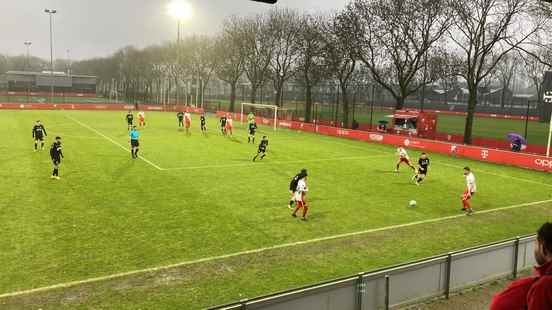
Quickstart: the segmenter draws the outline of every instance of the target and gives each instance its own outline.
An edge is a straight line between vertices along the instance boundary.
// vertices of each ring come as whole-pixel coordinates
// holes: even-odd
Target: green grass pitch
[[[141,155],[148,160],[131,160],[124,112],[52,111],[0,111],[0,187],[2,191],[0,198],[0,294],[190,261],[199,261],[174,268],[136,274],[24,295],[0,298],[0,309],[194,309],[300,286],[458,249],[534,232],[543,221],[552,219],[552,178],[550,174],[430,154],[432,162],[427,180],[419,188],[410,182],[411,172],[404,166],[399,174],[392,173],[396,159],[392,147],[293,131],[261,127],[258,135],[267,134],[270,140],[268,155],[262,162],[251,163],[257,145],[248,144],[246,132],[235,122],[234,138],[223,137],[217,130],[217,119],[208,117],[208,137],[200,134],[197,114],[193,116],[191,136],[177,130],[175,113],[146,112],[148,126],[141,130]],[[31,124],[38,118],[44,123],[48,134],[46,148],[57,134],[62,136],[65,156],[60,172],[61,180],[50,180],[51,167],[48,151],[32,152]],[[292,218],[287,208],[289,179],[303,167],[309,170],[310,221],[304,222]],[[472,201],[476,214],[407,226],[400,225],[461,214],[460,196],[465,186],[461,168],[471,166],[478,181],[478,193]],[[299,244],[297,242],[359,231],[369,231],[362,234]],[[541,201],[537,204],[486,213],[477,212]],[[409,200],[417,200],[417,208],[408,207]],[[410,156],[416,159],[420,151],[409,150]],[[369,232],[382,226],[390,229]],[[244,255],[228,255],[246,251]]]

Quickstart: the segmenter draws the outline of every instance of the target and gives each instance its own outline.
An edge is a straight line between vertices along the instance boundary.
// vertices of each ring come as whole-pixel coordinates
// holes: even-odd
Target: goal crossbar
[[[278,117],[278,107],[274,105],[261,104],[247,103],[242,102],[241,104],[240,123],[244,124],[244,106],[250,106],[260,108],[265,108],[272,109],[274,110],[273,117],[273,129],[276,130],[277,128],[278,120],[277,115]]]

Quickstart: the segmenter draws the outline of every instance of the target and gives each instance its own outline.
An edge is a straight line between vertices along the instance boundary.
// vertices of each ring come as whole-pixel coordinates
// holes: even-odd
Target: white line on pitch
[[[485,174],[491,175],[503,178],[507,178],[524,182],[529,183],[535,184],[552,187],[552,184],[549,184],[541,182],[531,180],[512,176],[503,174],[500,174],[484,170],[482,170],[478,169],[474,171],[475,173],[479,172]],[[440,165],[457,168],[463,169],[464,167],[457,165],[442,162],[438,161],[440,162],[435,162]]]
[[[67,115],[65,115],[65,117],[72,120],[83,127],[84,127],[90,130],[109,141],[115,145],[119,146],[122,149],[128,152],[130,150],[117,142],[111,138],[107,136],[90,126],[86,124],[81,122],[78,120]],[[153,167],[159,170],[165,170],[160,167],[152,162],[143,157],[143,156],[139,155],[138,157]]]
[[[245,255],[256,254],[272,250],[293,247],[308,244],[356,236],[366,234],[408,227],[460,218],[467,218],[465,213],[455,215],[442,217],[401,224],[342,234],[335,235],[283,244],[271,246],[228,254],[203,258],[167,265],[136,270],[91,278],[32,289],[0,294],[0,299],[43,292],[56,289],[61,289],[79,285],[103,281],[140,274],[156,272],[201,263],[231,258]],[[552,202],[552,199],[547,200],[518,204],[500,208],[478,211],[473,215],[492,213],[507,210],[543,204]]]
[[[389,156],[387,155],[375,155],[371,156],[363,156],[349,157],[329,158],[306,160],[279,161],[271,161],[264,164],[255,164],[251,162],[230,164],[212,165],[197,166],[185,167],[167,168],[163,168],[164,171],[171,170],[194,170],[199,169],[220,168],[243,167],[259,167],[269,165],[291,164],[296,163],[307,163],[324,162],[333,161],[354,160],[358,160]]]

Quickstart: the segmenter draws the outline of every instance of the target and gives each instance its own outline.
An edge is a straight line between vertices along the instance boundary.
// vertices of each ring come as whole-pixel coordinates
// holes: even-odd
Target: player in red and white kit
[[[297,217],[297,212],[301,209],[303,209],[302,220],[305,221],[308,219],[306,218],[309,208],[306,201],[305,197],[308,190],[308,189],[306,182],[307,178],[306,174],[303,178],[298,181],[297,186],[294,197],[294,200],[296,204],[296,207],[292,214],[293,217]]]
[[[401,146],[398,146],[397,150],[397,154],[399,158],[396,164],[396,167],[395,172],[399,172],[399,168],[402,162],[403,163],[404,163],[410,167],[415,173],[416,170],[414,166],[413,166],[411,162],[407,152],[405,148]]]
[[[464,170],[464,174],[466,181],[466,188],[462,196],[462,202],[463,206],[462,211],[466,211],[468,216],[474,214],[469,201],[472,198],[476,191],[477,190],[475,177],[470,168],[465,166]]]
[[[233,127],[233,123],[232,116],[229,114],[228,113],[225,127],[226,131],[226,134],[232,137],[233,132],[232,131]]]
[[[145,113],[142,111],[141,110],[138,114],[139,121],[139,125],[140,127],[144,127],[146,126],[145,119]]]
[[[184,117],[186,133],[188,134],[190,133],[191,121],[191,114],[186,110],[185,114],[184,112]]]

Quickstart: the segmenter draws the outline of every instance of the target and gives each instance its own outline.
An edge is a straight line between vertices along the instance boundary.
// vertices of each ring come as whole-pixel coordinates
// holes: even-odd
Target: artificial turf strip
[[[270,137],[269,154],[261,163],[249,162],[256,151],[256,145],[247,145],[246,131],[237,128],[233,139],[220,136],[216,129],[217,119],[208,118],[209,136],[199,134],[197,116],[194,120],[191,137],[176,129],[176,116],[171,113],[147,113],[148,127],[142,131],[141,154],[161,167],[182,169],[160,171],[140,160],[131,160],[129,153],[71,119],[88,125],[124,146],[128,142],[124,112],[1,111],[2,135],[8,137],[0,147],[0,185],[8,190],[0,197],[0,226],[2,230],[0,261],[0,292],[4,293],[201,258],[237,252],[285,243],[457,214],[460,208],[459,197],[464,186],[462,171],[464,165],[472,166],[478,180],[479,193],[474,200],[476,210],[492,209],[521,203],[551,199],[550,174],[430,154],[433,161],[427,182],[418,188],[410,183],[410,173],[405,167],[398,176],[391,172],[395,163],[394,149],[385,146],[284,130],[275,133],[266,127],[260,129]],[[303,225],[291,219],[287,207],[289,178],[304,166],[309,169],[310,202],[312,206],[311,221]],[[47,147],[55,134],[63,137],[65,158],[62,164],[60,181],[49,180],[50,164],[46,151],[32,153],[31,126],[35,119],[42,119],[49,134]],[[515,235],[534,231],[538,220],[550,219],[549,206],[533,221],[517,216],[518,225],[504,225],[491,216],[485,217],[483,239],[455,245],[458,240],[451,240],[455,249]],[[274,272],[274,286],[267,283],[247,289],[247,296],[286,288],[287,283],[300,285],[350,273],[342,268],[336,273],[310,273],[308,268],[295,267],[292,274]],[[220,290],[212,295],[196,294],[198,300],[189,302],[192,308],[234,299],[237,295]],[[406,250],[404,255],[383,257],[380,266],[433,254],[424,252],[415,257]],[[451,244],[441,240],[423,244],[423,248],[448,250],[439,246]],[[419,201],[416,210],[405,206],[411,198]],[[240,288],[231,280],[225,282],[231,292]],[[270,270],[270,266],[260,262],[261,270]],[[364,264],[356,269],[365,270],[373,266]],[[129,305],[139,302],[131,298]],[[410,151],[412,158],[419,153]]]

